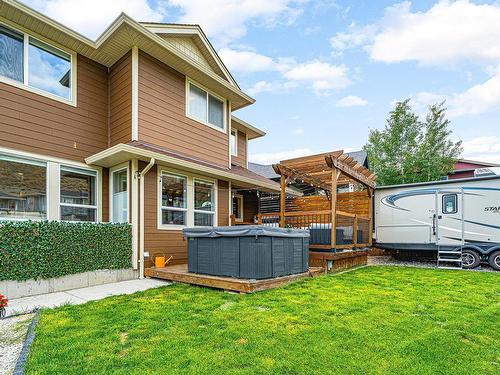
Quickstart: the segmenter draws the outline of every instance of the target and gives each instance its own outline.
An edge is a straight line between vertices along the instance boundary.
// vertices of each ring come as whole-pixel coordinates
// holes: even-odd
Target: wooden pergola
[[[362,245],[371,245],[372,238],[371,233],[373,214],[372,206],[376,175],[341,150],[331,152],[292,159],[282,161],[278,164],[272,165],[275,172],[281,176],[280,217],[280,226],[285,228],[285,220],[287,215],[285,211],[286,201],[286,186],[293,182],[306,183],[324,191],[330,202],[329,212],[331,219],[331,248],[340,248],[344,246],[337,246],[336,225],[337,216],[351,217],[353,221],[353,247],[358,246],[356,239],[358,215],[352,212],[341,211],[337,210],[337,186],[351,183],[362,185],[366,191],[366,199],[368,199],[368,216],[361,219],[369,221],[370,234],[367,243]],[[313,212],[304,212],[303,214],[310,214]]]

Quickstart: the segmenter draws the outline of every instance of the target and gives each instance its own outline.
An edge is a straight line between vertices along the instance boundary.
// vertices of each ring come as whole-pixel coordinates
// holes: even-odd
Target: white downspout
[[[142,279],[144,278],[144,218],[144,178],[148,171],[153,167],[156,159],[152,158],[147,166],[139,173],[140,187],[139,193],[140,201],[140,232],[139,237],[140,235],[139,250],[139,264],[140,262],[139,278]]]

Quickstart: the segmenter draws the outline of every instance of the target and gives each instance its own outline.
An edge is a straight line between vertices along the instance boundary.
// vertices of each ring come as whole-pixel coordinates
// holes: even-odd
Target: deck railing
[[[341,211],[336,211],[335,234],[335,242],[332,247],[332,222],[330,210],[319,210],[315,211],[284,212],[283,219],[284,227],[300,229],[309,229],[311,235],[310,240],[311,248],[322,249],[346,249],[356,247],[365,247],[370,245],[371,232],[370,231],[370,221],[369,217],[363,216]],[[271,227],[279,227],[281,220],[280,213],[267,213],[258,215],[258,224]]]

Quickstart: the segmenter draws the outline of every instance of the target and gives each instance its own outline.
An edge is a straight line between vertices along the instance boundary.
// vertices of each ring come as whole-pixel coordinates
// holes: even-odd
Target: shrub
[[[121,269],[130,267],[132,251],[131,230],[129,224],[93,223],[75,223],[51,221],[26,221],[18,222],[2,221],[0,225],[0,280],[14,280],[21,281],[29,279],[45,279],[101,269]]]

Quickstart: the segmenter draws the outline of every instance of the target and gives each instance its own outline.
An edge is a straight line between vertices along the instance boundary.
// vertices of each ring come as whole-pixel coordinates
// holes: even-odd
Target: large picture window
[[[162,225],[186,225],[187,221],[187,178],[188,177],[170,174],[161,174],[161,221]]]
[[[47,215],[46,170],[46,163],[8,157],[0,155],[0,220],[11,219],[25,219],[37,220],[46,219]]]
[[[194,119],[201,122],[220,129],[225,129],[224,112],[224,101],[218,98],[197,86],[191,82],[188,83],[188,106],[187,111],[189,116]]]
[[[63,166],[60,170],[60,219],[67,221],[80,221],[97,222],[97,173],[94,171],[90,171],[82,169]]]
[[[72,100],[72,55],[32,37],[12,29],[6,26],[0,25],[0,78],[4,78],[5,82],[16,82],[46,93],[50,96],[67,100]]]
[[[214,226],[215,206],[215,202],[214,183],[196,179],[194,181],[194,226]]]

